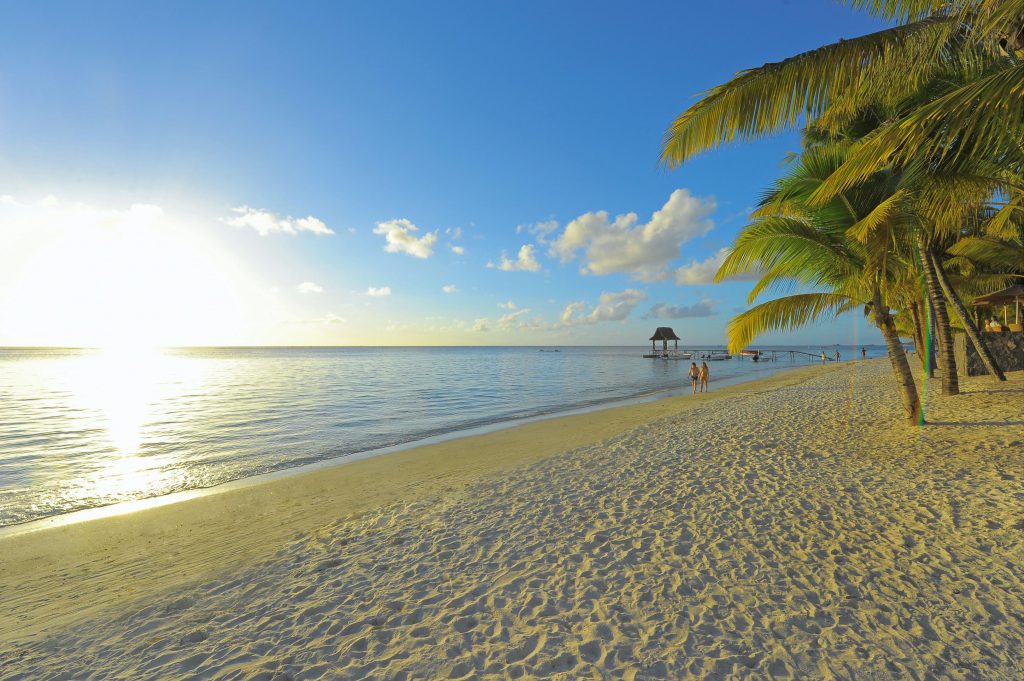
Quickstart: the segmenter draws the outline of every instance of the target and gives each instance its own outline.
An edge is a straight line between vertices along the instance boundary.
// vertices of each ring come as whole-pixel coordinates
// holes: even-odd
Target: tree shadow
[[[987,394],[1010,393],[1024,394],[1024,388],[1008,388],[1004,389],[977,389],[966,391],[962,394]]]
[[[1024,421],[1004,420],[1006,421],[964,421],[960,422],[928,421],[926,425],[938,426],[957,427],[992,426],[1000,426],[1004,427],[1009,426],[1024,426]]]

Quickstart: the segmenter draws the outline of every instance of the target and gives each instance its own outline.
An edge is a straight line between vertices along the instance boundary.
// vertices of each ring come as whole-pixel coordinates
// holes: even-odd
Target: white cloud
[[[553,232],[558,230],[560,224],[555,220],[548,221],[531,224],[525,224],[517,225],[515,230],[517,234],[525,232],[535,236],[539,244],[547,244],[547,237]]]
[[[637,213],[620,214],[610,221],[607,211],[590,212],[578,217],[567,225],[564,230],[551,244],[550,253],[564,263],[573,260],[581,249],[584,253],[583,274],[602,275],[619,272],[628,273],[640,281],[659,281],[669,277],[668,264],[679,255],[682,244],[711,230],[715,224],[707,217],[716,209],[714,199],[694,197],[686,189],[676,189],[670,196],[664,206],[653,214],[649,222],[639,225]]]
[[[305,218],[283,217],[276,213],[243,205],[231,209],[238,216],[221,218],[222,222],[235,227],[248,227],[254,229],[262,236],[277,233],[293,235],[303,232],[308,232],[319,235],[331,235],[335,233],[322,221],[311,215]]]
[[[676,269],[674,273],[676,285],[698,284],[707,284],[712,283],[715,275],[729,253],[730,248],[722,248],[713,255],[700,261],[694,259],[688,264]],[[728,278],[728,281],[757,281],[762,275],[761,271],[754,271]]]
[[[489,331],[488,322],[490,321],[486,318],[480,318],[475,320],[472,329],[473,332],[485,332]]]
[[[598,304],[589,316],[595,321],[617,321],[626,319],[637,304],[647,298],[647,293],[636,289],[627,289],[620,293],[601,293]]]
[[[502,271],[526,271],[535,272],[540,269],[540,264],[536,259],[534,253],[534,245],[530,244],[525,244],[520,248],[516,260],[510,260],[503,251],[499,264],[488,263],[487,267],[496,268]]]
[[[453,294],[458,292],[459,290],[455,284],[450,284],[442,286],[442,291],[446,294]]]
[[[303,294],[322,293],[324,289],[319,285],[310,281],[301,282],[297,287],[298,291]]]
[[[461,227],[457,227],[453,228],[445,228],[445,234],[449,236],[453,240],[458,240],[462,238],[463,233]]]
[[[419,228],[407,219],[399,219],[378,223],[373,232],[378,235],[383,235],[386,240],[385,251],[392,253],[405,253],[414,257],[425,259],[430,257],[433,253],[433,248],[438,238],[437,232],[431,232],[419,237],[414,236],[414,232],[419,232]]]
[[[561,324],[566,325],[572,325],[585,308],[585,304],[582,300],[569,304],[565,307],[560,317]]]
[[[517,308],[517,305],[511,300],[509,300],[504,303],[499,303],[497,307],[504,309],[513,310]]]
[[[612,293],[604,292],[600,295],[598,303],[588,315],[584,315],[585,303],[581,301],[572,303],[566,306],[560,317],[561,325],[568,326],[586,324],[592,324],[604,321],[618,321],[625,320],[639,303],[648,298],[646,292],[635,289],[627,289],[619,293]]]
[[[704,300],[690,305],[672,305],[661,303],[655,305],[642,317],[645,319],[671,319],[694,318],[701,318],[714,316],[716,312],[714,305],[714,301],[708,300]]]
[[[369,287],[366,292],[366,294],[372,297],[386,297],[391,295],[391,290],[389,286],[385,286],[383,287]]]
[[[530,311],[527,307],[514,312],[511,312],[502,316],[497,320],[496,325],[502,329],[508,329],[519,321],[522,326],[521,318]]]
[[[461,246],[453,245],[449,245],[450,250],[454,253],[458,255],[463,255],[465,252],[465,248]]]

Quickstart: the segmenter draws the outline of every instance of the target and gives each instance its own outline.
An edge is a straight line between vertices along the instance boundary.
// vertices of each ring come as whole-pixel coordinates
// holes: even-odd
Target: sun
[[[0,302],[9,323],[7,331],[41,345],[73,345],[119,349],[192,344],[214,344],[243,340],[247,324],[246,309],[253,307],[246,294],[255,288],[240,263],[203,234],[203,230],[171,219],[157,206],[139,204],[122,211],[102,211],[86,205],[53,203],[42,213],[20,223],[24,228],[22,257],[12,260],[7,277],[13,279],[13,295]]]

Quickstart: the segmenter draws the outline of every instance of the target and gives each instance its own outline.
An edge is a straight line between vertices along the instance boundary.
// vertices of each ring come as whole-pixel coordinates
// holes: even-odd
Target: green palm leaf
[[[959,24],[945,17],[938,16],[825,46],[779,62],[740,72],[727,83],[708,90],[700,100],[680,115],[665,134],[661,161],[671,167],[678,166],[697,154],[737,140],[756,139],[796,125],[803,118],[815,118],[844,97],[871,89],[877,94],[885,87],[897,92],[914,91],[926,80],[936,55]]]
[[[808,293],[789,296],[762,303],[734,317],[727,325],[728,348],[730,352],[738,352],[747,346],[758,336],[768,332],[789,330],[797,328],[827,315],[833,317],[842,313],[859,307],[863,302],[839,293]]]

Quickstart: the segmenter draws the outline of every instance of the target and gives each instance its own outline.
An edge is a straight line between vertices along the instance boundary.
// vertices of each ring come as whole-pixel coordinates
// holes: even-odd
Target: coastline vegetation
[[[924,424],[923,406],[900,336],[913,339],[924,373],[935,372],[929,345],[934,327],[943,396],[960,393],[952,341],[955,328],[966,333],[992,377],[1005,381],[964,301],[1007,286],[1024,275],[1024,0],[846,0],[846,4],[895,22],[894,27],[745,71],[707,92],[673,122],[665,136],[661,161],[672,168],[725,143],[756,139],[786,129],[803,127],[802,150],[791,158],[786,173],[766,192],[717,274],[716,282],[744,272],[760,275],[748,303],[770,290],[788,294],[756,305],[732,319],[728,328],[729,351],[739,351],[761,333],[788,329],[862,307],[883,333],[908,422]]]

